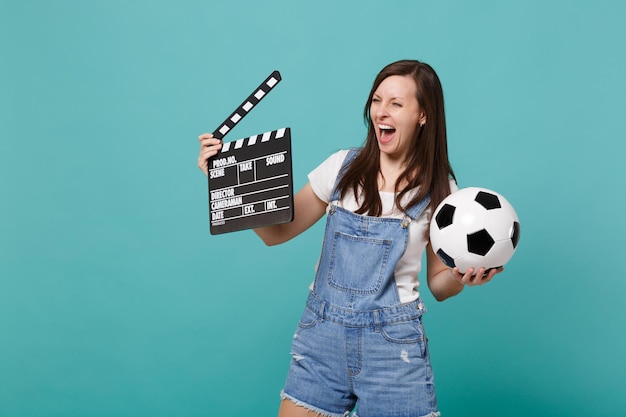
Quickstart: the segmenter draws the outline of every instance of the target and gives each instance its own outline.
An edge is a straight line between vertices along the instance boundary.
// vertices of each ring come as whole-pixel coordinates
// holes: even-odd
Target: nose
[[[378,118],[386,117],[389,113],[388,112],[387,106],[383,103],[376,103],[372,110],[374,111],[374,116]]]

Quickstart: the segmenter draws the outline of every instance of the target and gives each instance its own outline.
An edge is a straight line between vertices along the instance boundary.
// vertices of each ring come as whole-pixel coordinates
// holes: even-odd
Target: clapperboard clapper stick
[[[210,233],[217,234],[289,222],[293,220],[293,188],[291,146],[291,130],[287,127],[223,143],[221,151],[209,160],[208,180]],[[221,139],[266,96],[281,79],[280,72],[274,71],[213,133],[214,137]]]

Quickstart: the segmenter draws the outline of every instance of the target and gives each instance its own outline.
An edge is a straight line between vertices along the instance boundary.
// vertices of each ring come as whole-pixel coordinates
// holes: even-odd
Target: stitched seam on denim
[[[419,344],[424,341],[424,337],[422,332],[418,337],[407,339],[401,339],[395,338],[389,335],[385,330],[385,326],[383,326],[380,333],[383,338],[388,341],[392,343],[399,344],[407,344],[414,345]],[[420,332],[417,329],[416,332]]]
[[[373,311],[356,311],[329,303],[325,303],[324,319],[348,327],[370,327],[374,325],[373,315]],[[378,309],[379,313],[383,313],[383,320],[380,322],[384,325],[393,324],[416,319],[424,314],[426,308],[416,309],[422,303],[421,298],[411,303],[400,306]],[[320,314],[318,305],[324,302],[313,293],[311,293],[307,306],[319,315]]]
[[[316,276],[313,287],[315,288],[318,284],[318,275],[320,271],[320,267],[322,266],[322,258],[320,258],[319,263],[317,267]],[[323,239],[321,251],[322,255],[322,257],[325,252],[325,248],[327,241],[327,239]],[[331,226],[330,227],[330,222],[328,218],[327,220],[325,230],[325,235],[327,235]],[[332,216],[328,213],[328,217]]]
[[[346,363],[348,372],[347,375],[349,379],[351,392],[353,392],[353,378],[360,374],[362,367],[362,328],[346,328],[344,330],[345,335],[344,339],[346,355]],[[352,350],[355,344],[356,344],[356,351],[355,366],[351,366],[351,361],[350,361]],[[357,339],[355,343],[351,336],[354,336],[355,330]]]
[[[341,211],[353,218],[357,221],[367,220],[368,222],[375,223],[396,223],[401,224],[404,219],[392,217],[385,217],[371,216],[363,214],[358,214],[344,208],[340,206],[335,206],[335,210]]]
[[[424,211],[427,207],[431,200],[429,195],[427,195],[420,201],[415,205],[409,208],[406,212],[406,214],[414,220],[416,220]]]

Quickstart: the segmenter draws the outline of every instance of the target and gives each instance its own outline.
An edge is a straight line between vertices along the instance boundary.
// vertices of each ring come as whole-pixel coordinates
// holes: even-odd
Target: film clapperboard
[[[290,128],[283,128],[229,142],[224,142],[221,151],[208,161],[209,218],[211,235],[289,222],[293,220],[293,188]],[[272,90],[281,79],[280,72],[274,71],[213,133],[214,137],[221,139]]]

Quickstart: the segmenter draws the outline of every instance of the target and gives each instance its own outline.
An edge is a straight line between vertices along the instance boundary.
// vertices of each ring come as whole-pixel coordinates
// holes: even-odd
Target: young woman
[[[415,60],[403,60],[387,65],[376,77],[364,110],[368,133],[363,148],[340,151],[332,155],[309,174],[309,182],[295,195],[294,222],[254,230],[268,246],[280,244],[302,233],[325,215],[327,221],[321,255],[315,278],[293,341],[291,365],[283,392],[279,417],[320,416],[346,416],[358,404],[358,417],[433,417],[439,415],[422,315],[425,311],[418,289],[422,255],[426,249],[428,287],[437,300],[442,301],[461,292],[465,285],[482,285],[503,269],[486,271],[479,265],[462,274],[456,269],[450,269],[439,260],[428,244],[429,215],[446,196],[457,189],[454,174],[448,159],[443,93],[439,78],[429,65]],[[198,166],[207,174],[207,159],[219,152],[222,143],[207,133],[198,137],[201,144]]]

